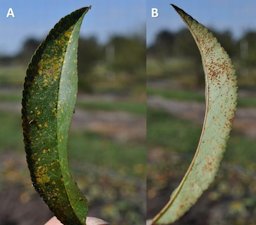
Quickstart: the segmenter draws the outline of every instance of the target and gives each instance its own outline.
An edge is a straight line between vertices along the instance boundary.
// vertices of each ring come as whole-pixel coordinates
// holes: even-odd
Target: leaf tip
[[[179,7],[174,4],[169,4],[177,11],[181,10]]]
[[[187,24],[188,24],[194,21],[194,22],[198,23],[198,21],[196,20],[187,13],[182,9],[177,6],[173,4],[170,5],[175,9],[175,10]]]
[[[88,6],[86,6],[81,8],[76,11],[76,12],[80,12],[81,16],[84,16],[90,9],[91,11],[92,6],[90,5]]]
[[[83,10],[85,12],[89,11],[90,9],[91,11],[92,5],[87,5],[89,6],[86,6],[80,9]]]
[[[171,5],[175,10],[178,14],[182,15],[186,14],[184,15],[188,14],[183,10],[174,4],[171,4]]]

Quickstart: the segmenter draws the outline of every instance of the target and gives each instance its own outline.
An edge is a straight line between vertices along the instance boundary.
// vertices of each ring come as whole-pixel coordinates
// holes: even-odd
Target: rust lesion
[[[208,172],[212,173],[210,172],[214,171],[215,165],[214,160],[215,162],[215,159],[211,157],[206,157],[204,164],[203,170],[204,172]]]
[[[36,166],[35,169],[34,174],[37,184],[42,185],[43,185],[50,182],[50,177],[48,175],[48,168],[45,166],[39,165],[41,166]],[[39,161],[40,161],[40,158],[36,159]]]

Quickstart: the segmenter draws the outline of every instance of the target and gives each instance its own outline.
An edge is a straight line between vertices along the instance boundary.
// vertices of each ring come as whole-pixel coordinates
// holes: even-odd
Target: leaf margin
[[[44,41],[40,45],[33,56],[27,70],[27,74],[25,78],[22,102],[22,125],[27,161],[33,185],[42,198],[62,223],[76,225],[85,225],[86,216],[88,211],[88,204],[86,199],[75,184],[73,180],[70,181],[76,190],[77,191],[71,198],[67,195],[67,199],[74,201],[70,205],[72,212],[68,213],[66,209],[67,205],[63,206],[63,208],[56,208],[61,206],[55,203],[57,202],[50,202],[53,197],[43,191],[44,190],[40,185],[39,181],[46,183],[48,178],[42,173],[40,178],[38,175],[39,168],[46,168],[39,161],[40,158],[36,155],[33,148],[35,148],[34,140],[31,139],[31,133],[32,127],[35,120],[31,119],[34,116],[31,116],[33,109],[31,109],[28,102],[32,98],[31,93],[32,93],[31,89],[35,82],[36,76],[39,76],[39,64],[49,44],[50,43],[56,41],[59,37],[65,33],[65,30],[71,29],[71,33],[66,37],[69,41],[73,36],[75,31],[77,36],[75,41],[74,52],[77,52],[77,48],[80,29],[84,16],[91,9],[91,5],[77,10],[66,16],[61,19],[60,20],[49,33]],[[60,67],[62,67],[65,63],[66,52],[70,43],[65,43],[67,44]],[[78,209],[77,205],[83,205],[82,209]],[[58,180],[58,182],[67,182],[64,180]],[[39,155],[46,152],[38,152]],[[45,149],[38,151],[47,151]],[[82,204],[74,203],[76,201]],[[55,112],[59,112],[57,108]],[[76,86],[74,90],[75,92],[77,87]],[[75,60],[77,64],[77,59],[75,59]],[[67,193],[70,190],[66,190]],[[61,167],[57,169],[61,169]],[[59,93],[59,86],[58,91]]]
[[[151,222],[151,224],[167,224],[175,222],[178,219],[186,212],[190,209],[190,208],[198,199],[201,195],[209,186],[213,181],[217,171],[223,155],[230,132],[233,119],[234,119],[237,102],[237,81],[235,75],[235,71],[233,67],[232,63],[229,57],[225,51],[221,46],[217,40],[212,34],[209,30],[188,14],[183,10],[173,4],[171,4],[176,11],[184,21],[191,33],[199,49],[202,59],[203,66],[205,74],[206,84],[205,92],[206,94],[206,109],[204,121],[202,131],[196,152],[190,165],[180,183],[176,189],[172,192],[170,199],[160,212],[155,216]],[[224,56],[230,65],[228,65],[227,72],[229,69],[230,75],[230,84],[232,88],[231,93],[234,95],[232,101],[231,106],[234,107],[230,109],[230,118],[228,118],[227,127],[228,131],[225,137],[224,145],[222,147],[222,151],[219,156],[220,157],[217,161],[214,174],[213,172],[213,176],[205,187],[201,190],[201,194],[195,197],[192,204],[188,205],[189,206],[181,205],[181,213],[177,214],[172,217],[172,215],[168,216],[167,213],[171,214],[170,209],[178,196],[182,191],[183,186],[190,174],[200,150],[200,147],[205,130],[205,128],[209,111],[209,89],[210,79],[209,70],[206,65],[210,63],[205,59],[205,52],[203,48],[203,44],[199,42],[201,41],[197,36],[193,30],[192,26],[197,25],[203,32],[207,31],[208,35],[207,39],[208,38],[212,38],[212,42],[216,42],[222,50]],[[214,75],[215,71],[211,71],[211,75]]]

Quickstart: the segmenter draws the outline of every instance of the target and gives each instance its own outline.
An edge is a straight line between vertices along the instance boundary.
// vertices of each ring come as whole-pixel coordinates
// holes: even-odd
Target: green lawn
[[[23,84],[26,72],[26,68],[22,66],[7,66],[5,67],[1,67],[0,70],[0,81],[1,85],[17,85],[19,86]]]
[[[147,92],[149,96],[150,95],[160,96],[169,99],[183,101],[189,101],[204,102],[205,100],[204,93],[198,91],[186,90],[174,90],[168,89],[170,90],[155,88],[148,88]],[[252,97],[239,97],[238,102],[238,106],[243,107],[256,107],[256,98]]]
[[[0,101],[3,102],[21,102],[22,97],[22,93],[20,90],[19,94],[17,91],[13,91],[13,93],[0,93]]]
[[[175,151],[180,153],[184,153],[192,156],[196,149],[199,139],[201,131],[201,127],[192,122],[176,118],[164,112],[150,109],[148,111],[148,139],[147,139],[149,146],[153,147],[160,146],[169,151]],[[240,164],[247,166],[255,162],[251,161],[256,157],[256,140],[251,139],[239,134],[232,133],[231,137],[228,143],[227,150],[225,154],[225,157],[228,162]]]
[[[116,142],[112,140],[90,132],[73,132],[70,136],[70,142],[69,146],[71,158],[75,160],[78,160],[91,163],[99,166],[106,167],[111,169],[122,173],[128,175],[145,176],[146,160],[146,151],[145,147],[141,144],[135,143],[127,143],[127,144]]]
[[[125,174],[135,176],[144,176],[145,170],[146,150],[142,143],[124,143],[115,141],[93,133],[73,131],[70,135],[69,142],[69,152],[71,160],[85,162],[116,170]],[[0,131],[0,153],[11,151],[14,151],[23,154],[24,148],[20,115],[13,113],[0,112],[0,124],[1,122]]]
[[[194,91],[182,90],[177,90],[167,89],[169,90],[164,89],[152,88],[148,88],[147,91],[148,95],[154,95],[163,97],[169,99],[177,100],[182,101],[192,101],[203,102],[204,100],[204,96],[202,93]]]
[[[189,123],[186,121],[175,118],[171,116],[167,113],[162,111],[154,110],[150,108],[148,111],[147,137],[148,144],[154,146],[161,146],[165,148],[173,151],[184,152],[193,152],[197,144],[198,139],[200,134],[200,127],[196,126],[192,123]]]
[[[18,115],[14,113],[10,113],[0,112],[0,125],[1,123],[0,130],[0,153],[4,151],[19,151],[23,150],[23,141],[21,125],[21,117]]]

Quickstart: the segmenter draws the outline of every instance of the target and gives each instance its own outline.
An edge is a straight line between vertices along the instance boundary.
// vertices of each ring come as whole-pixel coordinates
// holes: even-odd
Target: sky
[[[100,42],[106,42],[112,34],[120,34],[131,35],[137,32],[142,32],[142,29],[145,29],[146,15],[146,0],[64,0],[10,0],[0,0],[0,54],[14,54],[18,52],[26,38],[31,37],[41,38],[46,36],[50,29],[58,22],[60,18],[79,8],[90,5],[92,5],[92,9],[90,11],[85,17],[81,30],[81,35],[86,36],[96,36]],[[15,16],[15,18],[10,17],[6,19],[6,15],[9,8],[13,9]]]
[[[221,30],[229,29],[234,33],[235,37],[239,37],[245,31],[249,29],[256,29],[256,0],[250,0],[245,1],[239,0],[137,0],[42,0],[0,0],[0,54],[14,54],[18,52],[26,38],[31,37],[41,38],[46,36],[49,31],[60,18],[83,6],[92,5],[92,9],[85,17],[81,32],[82,36],[96,36],[100,42],[106,42],[112,34],[132,34],[138,32],[142,32],[147,29],[147,44],[152,43],[157,33],[162,29],[177,30],[184,26],[182,21],[174,10],[170,6],[170,2],[182,8],[203,24]],[[151,17],[151,7],[157,7],[159,11],[159,15],[156,19]],[[6,13],[10,7],[14,10],[15,18],[6,18]],[[147,28],[144,26],[147,21]]]
[[[160,30],[165,29],[175,31],[179,29],[184,26],[183,22],[176,12],[170,6],[171,3],[178,6],[184,10],[201,23],[209,27],[212,27],[218,30],[222,31],[227,29],[231,31],[237,39],[247,30],[256,30],[256,0],[248,0],[244,1],[240,0],[175,0],[147,0],[147,44],[150,45],[153,41],[156,35]],[[151,18],[151,8],[158,8],[159,16],[156,18]]]

